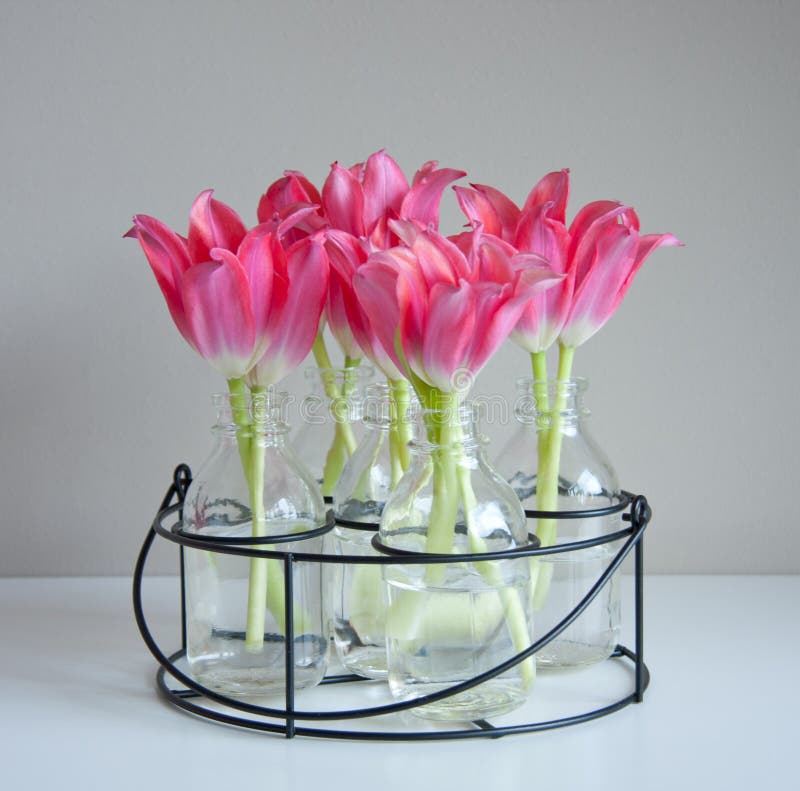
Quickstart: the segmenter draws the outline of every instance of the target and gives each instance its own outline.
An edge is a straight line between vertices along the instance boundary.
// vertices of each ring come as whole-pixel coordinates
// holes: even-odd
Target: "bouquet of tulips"
[[[500,191],[487,185],[454,186],[457,201],[468,221],[467,230],[448,236],[439,231],[439,207],[445,189],[467,173],[426,162],[409,182],[397,163],[382,150],[350,168],[335,163],[319,191],[300,171],[290,171],[269,186],[257,206],[257,223],[249,229],[233,209],[202,191],[190,209],[188,234],[184,237],[153,217],[137,214],[128,236],[138,239],[178,329],[190,346],[226,378],[231,397],[245,399],[279,382],[312,351],[320,369],[332,368],[323,335],[326,324],[342,351],[346,368],[355,368],[365,357],[387,378],[399,413],[407,407],[411,387],[426,414],[425,433],[438,448],[460,441],[458,416],[470,383],[508,337],[531,355],[535,383],[547,383],[547,348],[558,344],[558,380],[570,378],[575,349],[597,332],[616,310],[640,266],[655,248],[680,244],[672,234],[641,235],[635,210],[615,201],[597,201],[584,206],[567,224],[568,170],[549,173],[532,188],[521,208]],[[470,528],[475,502],[457,457],[444,453],[432,468],[434,499],[424,552],[452,553],[456,522],[463,515],[473,552],[481,552],[482,539]],[[281,568],[261,559],[251,559],[246,640],[255,651],[262,640],[264,612],[269,603],[270,578],[280,578]],[[555,511],[558,493],[559,431],[540,431],[537,509]],[[327,451],[323,487],[328,495],[356,443],[346,420],[337,420],[333,446]],[[502,607],[517,651],[531,643],[521,600],[505,596]],[[255,447],[242,442],[239,452],[248,480],[257,481],[263,462]],[[398,421],[392,454],[401,470],[408,468],[406,423]],[[264,535],[263,511],[255,482],[251,488],[252,535]],[[556,521],[540,519],[536,533],[544,546],[556,541]],[[341,396],[334,381],[326,382],[329,397]],[[479,564],[488,582],[494,573],[492,564]],[[244,409],[233,417],[247,422]],[[438,572],[429,569],[431,583]]]

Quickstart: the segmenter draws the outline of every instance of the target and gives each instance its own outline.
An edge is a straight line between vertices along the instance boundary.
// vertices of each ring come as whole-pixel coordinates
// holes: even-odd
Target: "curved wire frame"
[[[642,701],[651,676],[643,658],[643,533],[652,516],[645,496],[621,492],[617,503],[601,509],[565,512],[525,511],[528,518],[577,519],[620,513],[629,526],[609,535],[541,548],[534,536],[528,546],[498,552],[437,555],[403,551],[383,545],[376,534],[371,542],[379,554],[372,556],[339,555],[257,548],[263,545],[271,547],[324,534],[344,520],[335,520],[329,511],[325,525],[307,533],[234,541],[186,533],[182,530],[181,511],[192,475],[186,464],[177,466],[172,482],[145,537],[133,574],[133,610],[142,638],[160,666],[156,676],[159,692],[173,705],[195,715],[232,726],[285,735],[289,739],[296,735],[357,740],[418,741],[488,737],[547,730],[590,721]],[[472,562],[537,556],[575,551],[623,540],[622,546],[586,594],[558,624],[524,650],[487,671],[437,692],[408,701],[354,709],[329,711],[300,711],[295,707],[294,664],[293,566],[297,562],[380,565],[413,564]],[[475,720],[471,729],[411,732],[351,730],[297,725],[304,721],[318,722],[360,719],[406,711],[465,692],[505,672],[535,654],[568,628],[586,609],[633,550],[635,559],[635,651],[619,644],[611,657],[626,659],[634,665],[634,686],[631,693],[608,705],[580,714],[552,720],[495,727],[485,720]],[[283,561],[285,594],[285,709],[266,707],[223,695],[202,685],[180,670],[175,663],[186,655],[186,613],[183,550],[187,547],[240,556],[274,558]],[[161,650],[149,629],[142,604],[142,584],[147,558],[157,535],[180,546],[182,648],[168,655]],[[356,675],[342,675],[323,678],[322,685],[364,681]],[[252,716],[238,716],[209,707],[207,700]],[[167,680],[168,676],[187,688],[174,690]],[[283,721],[273,724],[253,717],[266,717]],[[166,528],[164,522],[177,514],[178,520]],[[376,530],[376,525],[361,525],[362,529]]]

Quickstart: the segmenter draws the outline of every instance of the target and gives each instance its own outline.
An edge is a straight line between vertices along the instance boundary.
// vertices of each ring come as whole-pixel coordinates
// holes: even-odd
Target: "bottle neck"
[[[419,409],[416,421],[415,439],[410,443],[410,450],[416,454],[452,454],[462,457],[478,457],[487,441],[484,435],[479,431],[478,424],[480,417],[478,407],[470,402],[459,406],[447,407],[440,409]]]
[[[362,399],[364,395],[364,390],[374,375],[374,368],[365,362],[357,365],[340,368],[322,368],[314,367],[305,369],[305,377],[309,391],[331,400],[338,398],[353,399]]]
[[[217,394],[212,397],[216,412],[216,420],[211,431],[221,443],[238,443],[243,439],[268,447],[282,447],[285,443],[289,428],[285,415],[288,401],[287,393],[283,391],[276,391],[272,386],[260,392],[243,394]]]
[[[324,416],[325,420],[331,420],[335,422],[356,422],[362,418],[362,408],[365,386],[374,374],[374,369],[366,363],[343,368],[309,368],[304,371],[309,393],[304,400],[303,409],[308,412]]]
[[[588,388],[588,380],[581,378],[562,380],[535,380],[529,377],[523,377],[517,380],[517,398],[514,410],[516,418],[521,423],[546,428],[556,423],[564,427],[576,427],[591,414],[583,404],[583,395]]]
[[[406,381],[381,384],[373,384],[367,387],[365,393],[362,404],[362,420],[366,428],[376,430],[388,430],[397,428],[402,425],[412,424],[419,406],[416,397]]]

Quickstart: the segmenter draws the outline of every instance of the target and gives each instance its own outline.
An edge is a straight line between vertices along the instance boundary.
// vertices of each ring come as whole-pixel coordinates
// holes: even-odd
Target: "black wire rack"
[[[411,553],[382,545],[377,534],[373,538],[374,556],[339,555],[281,550],[279,545],[327,533],[336,525],[374,530],[376,526],[334,519],[329,510],[326,525],[308,533],[247,539],[208,537],[182,531],[182,506],[192,477],[189,467],[182,463],[175,470],[172,482],[145,537],[133,574],[133,608],[137,624],[145,643],[160,666],[156,675],[157,689],[171,704],[194,715],[231,726],[292,737],[297,736],[358,740],[411,741],[480,738],[541,731],[588,722],[642,701],[651,676],[644,660],[643,625],[643,534],[652,516],[646,497],[622,491],[614,504],[604,508],[576,511],[525,511],[529,519],[581,519],[620,513],[627,526],[611,534],[554,546],[540,547],[534,536],[528,546],[498,552],[451,555]],[[402,565],[471,562],[561,554],[615,542],[623,543],[588,592],[560,622],[525,649],[494,668],[437,692],[412,700],[383,705],[335,711],[307,711],[296,708],[295,679],[293,590],[294,568],[297,563],[396,565],[402,557]],[[460,694],[502,674],[532,656],[563,632],[585,611],[632,551],[634,555],[634,650],[618,644],[608,661],[621,660],[633,666],[633,688],[629,694],[601,708],[562,718],[509,725],[494,725],[486,720],[474,720],[468,728],[431,731],[351,730],[319,724],[333,721],[358,720],[405,711]],[[261,557],[281,560],[284,572],[285,616],[285,708],[268,707],[227,696],[203,686],[180,669],[176,663],[185,657],[187,644],[184,553],[185,547],[247,557]],[[181,606],[181,648],[167,655],[159,647],[148,626],[142,602],[142,584],[147,558],[157,536],[179,545]],[[360,682],[371,683],[357,676],[348,674],[325,676],[320,685]],[[220,705],[240,713],[232,714],[214,707]],[[164,525],[171,518],[176,520],[169,526]]]

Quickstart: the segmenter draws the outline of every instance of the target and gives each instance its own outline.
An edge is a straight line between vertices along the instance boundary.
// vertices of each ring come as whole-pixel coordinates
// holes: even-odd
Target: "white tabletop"
[[[644,701],[600,720],[555,731],[484,740],[419,743],[360,743],[283,737],[244,731],[203,721],[179,711],[157,697],[154,685],[155,664],[139,636],[131,612],[129,580],[116,578],[80,579],[0,579],[0,723],[0,776],[6,789],[89,788],[130,789],[179,787],[183,789],[368,789],[532,789],[740,789],[797,787],[794,754],[800,729],[795,718],[800,708],[798,601],[800,597],[800,577],[671,577],[646,579],[646,657],[653,679]],[[177,648],[177,588],[175,580],[157,578],[145,580],[148,617],[165,650]],[[540,676],[543,692],[551,682]]]

